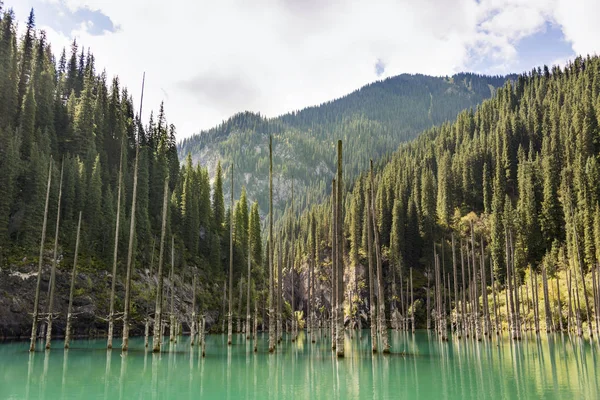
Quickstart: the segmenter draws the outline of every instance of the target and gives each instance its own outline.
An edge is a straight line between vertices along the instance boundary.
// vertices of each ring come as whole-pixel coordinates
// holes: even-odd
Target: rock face
[[[0,269],[0,339],[28,339],[31,332],[32,313],[37,277],[37,266],[33,263],[23,266]],[[74,318],[72,321],[73,337],[90,337],[106,335],[110,296],[111,275],[104,271],[80,271],[76,276],[73,303]],[[150,276],[148,270],[137,270],[132,283],[132,325],[130,331],[131,336],[144,335],[144,318],[148,315],[153,316],[155,304],[156,278]],[[69,297],[71,272],[57,268],[55,294],[55,313],[59,313],[53,322],[53,335],[64,338]],[[181,316],[181,321],[184,325],[184,331],[188,326],[188,320],[191,316],[192,296],[192,289],[189,282],[183,282],[178,277],[176,281],[175,302],[176,314]],[[40,313],[47,313],[50,275],[50,264],[43,267],[40,291]],[[120,276],[116,283],[115,310],[122,312],[125,289],[123,283],[124,278]],[[170,309],[170,292],[171,282],[165,278],[165,295],[163,299],[167,313]],[[211,327],[219,317],[218,311],[206,311],[207,329]],[[115,327],[115,338],[121,335],[122,323],[118,320]],[[45,334],[45,321],[41,318],[38,333]]]

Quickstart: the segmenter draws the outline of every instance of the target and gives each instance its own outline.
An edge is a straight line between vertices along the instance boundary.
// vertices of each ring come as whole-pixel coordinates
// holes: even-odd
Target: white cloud
[[[154,0],[62,0],[72,12],[83,7],[101,11],[121,28],[116,32],[98,36],[89,35],[86,24],[72,33],[84,46],[93,48],[98,69],[106,68],[109,75],[118,74],[138,100],[142,74],[146,70],[145,110],[156,109],[163,98],[170,122],[176,123],[179,138],[213,126],[237,111],[250,110],[273,116],[341,96],[377,78],[375,66],[379,59],[385,63],[384,77],[406,72],[445,75],[467,69],[484,60],[488,72],[508,73],[518,58],[516,47],[519,40],[542,30],[548,21],[560,25],[575,51],[586,53],[598,50],[599,25],[592,18],[600,14],[598,0],[480,0],[369,1],[365,0],[258,0],[250,2],[242,0],[196,1],[172,0],[167,2]],[[72,39],[48,30],[56,52]]]

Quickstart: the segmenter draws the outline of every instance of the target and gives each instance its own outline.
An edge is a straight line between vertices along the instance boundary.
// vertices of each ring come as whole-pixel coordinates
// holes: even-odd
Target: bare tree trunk
[[[549,297],[548,286],[547,273],[545,264],[542,264],[542,274],[544,298],[545,315],[546,323],[546,331],[548,334],[551,330],[551,315]]]
[[[382,272],[381,247],[380,249],[379,233],[377,227],[376,221],[374,185],[373,163],[371,159],[370,164],[371,190],[372,221],[375,243],[375,250],[377,266],[378,289],[379,293],[379,327],[382,343],[382,349],[383,353],[390,353],[390,346],[388,340],[388,335],[385,317],[384,285]]]
[[[577,332],[578,336],[583,337],[582,319],[581,314],[581,306],[579,294],[579,281],[577,272],[577,268],[575,268],[575,300],[576,310],[575,317],[576,315]]]
[[[242,305],[243,285],[243,278],[241,275],[240,278],[238,285],[239,291],[238,304],[237,302],[238,308],[236,315],[237,316],[236,320],[235,329],[234,327],[233,333],[240,333],[241,331],[241,323],[240,318],[242,309]]]
[[[232,345],[232,332],[233,328],[232,323],[232,316],[233,274],[233,235],[234,203],[233,199],[234,193],[234,166],[232,162],[231,169],[231,182],[230,223],[230,241],[229,262],[230,266],[229,271],[229,302],[228,325],[228,345]]]
[[[282,232],[279,232],[278,242],[279,246],[278,256],[278,260],[277,289],[277,342],[280,343],[282,339],[282,332],[283,328],[282,321],[282,304],[283,300],[282,293],[282,258],[283,254],[282,239]]]
[[[427,278],[426,299],[426,322],[427,330],[431,330],[431,325],[430,304],[430,268],[427,272]],[[414,307],[414,303],[412,306]]]
[[[459,327],[458,320],[459,322],[458,303],[458,295],[457,272],[457,265],[455,243],[455,238],[453,232],[451,237],[452,243],[452,254],[453,272],[454,294],[454,302],[455,324],[454,333],[458,333],[458,337],[460,338]]]
[[[337,222],[336,226],[337,230],[337,249],[336,253],[337,257],[337,262],[336,264],[338,269],[337,274],[337,341],[336,348],[338,357],[344,357],[344,312],[343,308],[344,298],[344,270],[343,237],[343,186],[342,175],[343,171],[342,160],[342,141],[338,139],[337,185]]]
[[[411,326],[412,332],[414,335],[415,331],[415,327],[414,308],[414,299],[412,271],[412,266],[410,269],[410,281],[411,301]]]
[[[176,342],[176,330],[177,322],[175,317],[174,302],[175,283],[174,266],[174,237],[175,236],[171,235],[171,263],[170,284],[171,282],[170,289],[170,327],[170,342]]]
[[[403,281],[402,268],[400,270],[400,297],[399,295],[400,301],[400,319],[399,324],[401,325],[397,328],[403,330],[406,330],[406,315],[404,305],[404,293],[403,289],[404,289]]]
[[[162,339],[162,302],[163,280],[164,249],[165,245],[166,225],[168,208],[168,187],[169,179],[166,177],[164,186],[163,205],[161,236],[159,256],[158,279],[154,325],[153,342],[153,352],[160,352]]]
[[[479,296],[477,286],[477,277],[478,269],[476,259],[476,255],[474,233],[474,226],[471,220],[471,234],[472,256],[473,277],[474,297],[474,305],[475,327],[475,335],[477,340],[481,340],[481,330],[479,314]],[[483,287],[482,289],[482,296],[483,294]]]
[[[274,300],[273,257],[273,191],[272,168],[272,135],[269,138],[269,239],[269,286],[269,297],[268,301],[269,305],[269,352],[273,354],[276,344],[276,334]]]
[[[568,297],[568,331],[570,334],[573,330],[572,318],[573,318],[572,296],[571,274],[571,270],[569,268],[567,277]]]
[[[50,349],[51,345],[51,340],[54,305],[54,298],[56,274],[56,268],[58,253],[58,243],[60,223],[61,208],[62,188],[64,165],[64,160],[61,167],[61,172],[59,188],[59,192],[56,223],[54,247],[50,283],[50,293],[48,311],[47,320],[46,343],[46,350]]]
[[[205,338],[206,331],[205,327],[206,323],[206,319],[204,314],[203,313],[201,320],[201,339],[202,353],[202,357],[205,357],[206,353],[206,336]]]
[[[292,176],[291,191],[291,214],[292,218],[291,231],[291,236],[290,255],[289,253],[290,261],[291,285],[291,309],[292,313],[291,328],[292,332],[291,333],[292,337],[290,341],[295,342],[296,336],[296,331],[295,324],[296,326],[295,303],[295,285],[294,278],[295,260],[294,256],[295,236],[295,224],[294,205],[294,201],[293,178]]]
[[[315,291],[315,269],[318,264],[319,260],[319,241],[318,232],[315,228],[315,253],[313,263],[311,263],[311,271],[310,278],[311,280],[310,285],[312,296],[311,300],[308,302],[310,303],[311,315],[310,319],[311,323],[311,342],[314,343],[316,342],[316,335],[315,331],[317,323],[315,318],[316,316],[316,308],[314,303],[316,298]]]
[[[537,283],[535,279],[534,281],[534,272],[532,267],[530,265],[530,280],[532,295],[532,303],[534,314],[534,321],[535,329],[536,333],[539,333],[539,329],[538,318],[539,318],[538,313],[536,294],[536,289]]]
[[[117,276],[118,250],[119,236],[121,201],[121,197],[123,181],[122,174],[123,152],[123,142],[121,145],[121,152],[119,168],[118,181],[117,211],[116,218],[115,234],[113,258],[112,279],[111,285],[110,304],[108,320],[108,329],[107,348],[111,350],[113,346],[114,326],[114,314],[115,291]]]
[[[593,325],[592,321],[590,317],[590,308],[587,291],[587,287],[585,279],[585,274],[584,272],[582,259],[580,255],[579,242],[577,231],[575,225],[573,211],[571,210],[573,221],[573,230],[574,232],[576,249],[579,268],[579,273],[581,280],[583,289],[583,293],[586,309],[586,319],[588,322],[588,330],[590,337],[593,337]],[[575,279],[577,284],[577,271]],[[580,337],[583,333],[581,332]]]
[[[127,271],[125,287],[125,296],[123,320],[123,332],[122,351],[127,351],[129,343],[129,315],[131,299],[131,281],[134,267],[135,267],[133,259],[135,231],[136,202],[137,196],[138,169],[139,153],[139,143],[136,146],[136,159],[134,169],[132,201],[130,224],[127,266]]]
[[[150,323],[150,319],[147,317],[146,316],[145,323],[145,328],[144,332],[145,336],[144,345],[145,343],[145,348],[147,348],[149,344],[149,337]]]
[[[558,274],[557,275],[556,281],[557,293],[557,301],[559,325],[560,332],[564,332],[563,322],[562,307],[560,297],[560,287],[559,283]]]
[[[246,330],[246,340],[249,340],[251,335],[251,319],[250,308],[251,286],[251,252],[250,235],[248,241],[248,274],[247,283],[248,281],[247,290],[247,295]]]
[[[465,276],[464,256],[462,238],[461,241],[460,249],[461,257],[461,267],[462,289],[462,293],[461,316],[461,324],[462,330],[464,335],[468,337],[468,331],[466,319],[466,289]]]
[[[190,333],[190,344],[192,347],[195,345],[196,327],[197,318],[196,315],[196,275],[194,272],[193,276],[192,291],[192,310],[191,314]]]
[[[78,252],[80,240],[80,233],[81,225],[82,213],[80,210],[79,214],[77,231],[76,238],[76,243],[74,255],[73,269],[72,270],[70,287],[69,298],[69,302],[67,316],[67,320],[65,332],[65,339],[64,348],[68,349],[70,344],[71,334],[72,307],[73,299],[73,295],[76,272],[77,264]]]
[[[497,337],[499,335],[501,330],[498,312],[498,308],[497,299],[495,279],[495,277],[494,279],[495,273],[492,262],[490,262],[490,271],[492,291],[493,298],[494,320],[495,328]]]
[[[485,320],[486,324],[485,328],[486,332],[485,332],[488,337],[491,337],[492,328],[491,323],[488,298],[487,287],[486,269],[485,260],[485,251],[483,239],[483,234],[480,239],[481,245],[481,263],[482,285],[482,293],[484,312]]]
[[[514,319],[514,308],[512,292],[512,280],[510,268],[510,256],[509,249],[508,234],[505,229],[505,251],[506,273],[506,288],[507,302],[508,314],[507,312],[509,330],[511,331],[513,340],[516,339],[516,335]]]
[[[596,333],[599,338],[600,336],[600,300],[598,290],[597,272],[598,264],[592,268],[591,267],[592,272],[593,294],[594,307],[594,311],[596,326]],[[557,280],[557,290],[559,290],[559,285]],[[562,317],[561,319],[561,331],[562,329]],[[559,308],[560,306],[560,299],[559,300]],[[560,298],[560,293],[558,297]]]
[[[373,261],[373,234],[372,230],[373,228],[371,222],[372,218],[371,211],[372,213],[370,196],[371,190],[367,189],[365,200],[367,203],[367,249],[369,284],[369,303],[370,319],[372,352],[375,353],[378,351],[377,344],[377,308],[375,303],[374,284]]]
[[[225,279],[223,283],[223,292],[222,311],[221,315],[222,317],[222,327],[221,331],[224,335],[225,331],[225,323],[226,315],[225,313],[227,301],[227,293],[226,295],[227,287],[227,280]]]
[[[336,180],[335,177],[332,181],[332,232],[331,230],[332,238],[332,276],[331,289],[332,293],[331,296],[332,300],[331,309],[331,318],[332,350],[336,350],[336,341],[337,301],[338,297],[337,286],[337,271],[338,273],[337,264],[337,189]]]
[[[517,335],[517,339],[521,341],[521,328],[520,305],[520,301],[518,293],[519,284],[520,284],[517,273],[515,265],[514,253],[514,249],[512,235],[512,231],[509,231],[509,241],[510,255],[512,275],[513,280],[515,312],[515,323]]]

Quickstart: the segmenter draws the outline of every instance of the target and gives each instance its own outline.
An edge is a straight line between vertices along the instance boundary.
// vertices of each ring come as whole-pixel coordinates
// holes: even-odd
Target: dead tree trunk
[[[465,276],[464,256],[462,238],[461,241],[460,247],[461,263],[461,267],[462,289],[461,316],[461,326],[463,334],[468,337],[468,331],[466,319],[466,287]]]
[[[165,244],[166,226],[168,207],[168,188],[169,179],[166,177],[164,186],[163,205],[162,219],[161,236],[159,255],[158,276],[158,280],[156,296],[156,303],[154,324],[153,343],[153,352],[160,352],[161,348],[162,334],[162,303],[163,281],[164,250]]]
[[[542,274],[544,298],[545,315],[546,325],[546,331],[548,334],[551,330],[552,323],[551,322],[551,314],[549,297],[548,284],[547,273],[545,264],[542,264]]]
[[[123,320],[123,332],[122,351],[127,351],[129,343],[129,315],[131,299],[131,281],[134,267],[135,267],[133,258],[134,250],[135,226],[137,190],[139,153],[139,143],[136,146],[136,159],[134,169],[133,187],[129,239],[128,249],[127,270],[125,286],[125,296]]]
[[[331,328],[332,350],[335,350],[337,342],[336,343],[337,299],[337,227],[337,188],[335,177],[332,181],[332,228],[331,232],[332,236],[331,240],[332,244],[332,263],[331,300]]]
[[[275,349],[276,343],[274,299],[273,260],[273,191],[272,168],[273,167],[272,160],[272,135],[269,138],[269,236],[268,238],[269,242],[268,246],[269,255],[268,253],[269,263],[269,296],[268,301],[269,305],[269,352],[273,353]]]
[[[337,185],[337,222],[336,226],[337,230],[337,249],[336,253],[337,259],[337,319],[337,341],[336,348],[338,357],[344,357],[344,312],[343,308],[344,298],[344,270],[343,247],[343,187],[342,174],[343,170],[342,161],[342,141],[338,139]]]
[[[282,304],[283,300],[282,293],[282,257],[283,253],[282,242],[282,232],[279,232],[278,243],[279,243],[278,260],[277,289],[277,342],[280,343],[282,339],[283,324],[282,317]]]
[[[233,325],[232,321],[233,279],[233,219],[234,204],[233,200],[234,192],[234,166],[232,162],[231,169],[231,185],[230,208],[230,232],[229,271],[229,302],[228,325],[228,345],[232,345],[232,335]]]
[[[458,300],[458,295],[457,272],[457,265],[454,233],[452,235],[452,253],[453,273],[454,295],[454,306],[455,320],[454,333],[458,333],[458,338],[460,338],[459,318],[458,305],[459,301]]]
[[[118,250],[120,217],[121,204],[122,182],[123,181],[122,174],[123,152],[123,144],[122,142],[118,179],[118,185],[117,208],[115,232],[115,236],[113,258],[113,263],[111,285],[110,303],[108,321],[108,329],[107,348],[111,350],[113,346],[114,326],[114,322],[115,314],[114,309],[115,295],[115,291],[117,276]]]
[[[291,234],[290,255],[289,253],[290,261],[291,285],[291,309],[292,313],[291,328],[292,332],[291,333],[292,337],[290,341],[295,342],[296,336],[296,330],[295,299],[294,271],[295,263],[294,255],[295,237],[295,224],[294,205],[294,201],[293,178],[292,176],[291,191],[291,213],[292,219],[291,230]]]
[[[480,241],[481,243],[481,264],[482,286],[482,295],[484,312],[485,322],[486,323],[485,330],[485,334],[489,337],[491,337],[492,328],[491,323],[488,298],[487,287],[486,269],[485,260],[485,251],[483,239],[483,234]]]
[[[411,326],[412,332],[414,335],[415,331],[415,326],[414,307],[414,300],[413,283],[412,270],[412,266],[410,269],[410,282],[411,302]]]
[[[176,328],[177,322],[175,317],[174,302],[175,283],[174,266],[174,237],[175,236],[171,235],[171,263],[170,284],[171,282],[170,289],[170,327],[170,342],[176,342]]]
[[[78,253],[80,238],[81,221],[82,217],[82,213],[80,210],[79,214],[77,232],[76,237],[76,241],[73,266],[71,277],[70,289],[69,296],[69,302],[67,316],[67,320],[65,332],[65,341],[64,345],[65,349],[68,349],[70,344],[71,334],[72,307],[74,286],[76,273]]]
[[[54,298],[56,274],[56,267],[58,255],[58,243],[60,223],[61,208],[62,188],[64,165],[64,160],[61,167],[61,172],[59,188],[59,192],[56,223],[54,247],[50,283],[50,293],[48,310],[47,321],[46,342],[45,346],[47,350],[51,348],[51,339],[53,318],[54,306]]]
[[[379,235],[377,227],[376,218],[374,187],[374,182],[373,163],[371,159],[370,164],[371,195],[372,220],[375,243],[375,250],[377,266],[377,273],[379,297],[379,329],[381,337],[382,349],[382,353],[390,353],[390,346],[388,340],[388,335],[385,317],[384,285],[382,271],[382,265]]]
[[[196,315],[196,275],[194,272],[192,282],[192,310],[191,314],[190,333],[190,344],[193,348],[194,344],[195,346],[196,327],[197,320]]]
[[[365,199],[367,206],[367,250],[369,282],[369,303],[371,335],[372,352],[377,353],[377,308],[375,303],[374,284],[373,261],[373,237],[371,219],[372,219],[371,212],[370,188],[367,187]]]
[[[586,308],[586,319],[588,322],[588,330],[590,337],[593,337],[593,325],[592,321],[590,317],[590,308],[587,291],[587,288],[583,266],[583,262],[580,254],[578,234],[575,224],[573,211],[571,210],[572,217],[573,221],[573,228],[575,239],[575,243],[578,262],[579,270],[579,274],[581,279],[585,304]],[[577,282],[577,272],[576,274],[576,284]],[[583,332],[579,335],[582,336]]]
[[[479,297],[477,285],[477,275],[478,271],[476,259],[476,255],[474,233],[474,228],[472,220],[471,223],[471,237],[472,257],[473,279],[474,301],[474,306],[475,330],[475,336],[477,340],[481,340],[481,330],[479,314]],[[483,295],[483,289],[482,292]]]
[[[246,339],[249,340],[251,335],[251,319],[250,308],[251,286],[251,250],[250,237],[248,243],[248,266],[247,283],[248,281],[247,290],[247,295],[246,330]]]

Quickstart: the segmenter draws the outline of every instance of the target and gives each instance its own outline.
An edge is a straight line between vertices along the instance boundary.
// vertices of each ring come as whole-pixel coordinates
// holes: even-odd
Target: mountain
[[[404,74],[369,84],[341,98],[270,119],[249,112],[239,113],[216,127],[185,139],[177,145],[180,161],[191,153],[192,161],[208,168],[211,178],[215,174],[217,162],[221,161],[225,174],[226,198],[229,192],[229,169],[234,159],[235,198],[239,196],[242,185],[246,186],[249,198],[258,201],[263,214],[268,210],[268,136],[273,135],[274,153],[275,210],[282,211],[289,196],[293,179],[297,195],[297,203],[301,209],[309,202],[321,199],[326,194],[334,169],[334,143],[338,138],[344,141],[346,179],[352,179],[365,169],[370,158],[378,159],[395,150],[399,144],[415,137],[425,129],[453,120],[460,111],[475,107],[488,98],[510,77],[477,75],[468,73],[461,73],[450,77],[438,77]]]
[[[457,286],[464,290],[465,280],[475,291],[485,281],[485,287],[512,291],[507,275],[522,292],[537,278],[547,291],[549,283],[562,286],[561,320],[571,316],[571,281],[577,297],[581,296],[579,324],[591,324],[594,318],[587,298],[597,298],[596,271],[600,257],[600,57],[576,58],[564,68],[539,68],[506,83],[493,98],[483,102],[476,111],[467,110],[460,113],[455,122],[428,129],[416,139],[402,145],[375,173],[374,182],[376,223],[381,243],[386,299],[398,298],[394,288],[408,287],[408,270],[414,272],[417,303],[417,325],[425,326],[426,283],[445,284],[447,297],[456,296]],[[346,185],[349,190],[343,194],[345,209],[344,238],[347,288],[368,288],[367,259],[367,200],[371,182],[367,173]],[[298,258],[311,261],[317,248],[319,290],[327,292],[330,287],[331,203],[327,201],[312,206],[292,223],[304,251]],[[357,296],[365,300],[368,293],[363,289]],[[528,310],[528,320],[533,321],[533,311]],[[456,260],[458,272],[453,272],[453,260]],[[471,268],[477,279],[471,283]],[[439,269],[434,272],[437,258]]]

